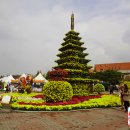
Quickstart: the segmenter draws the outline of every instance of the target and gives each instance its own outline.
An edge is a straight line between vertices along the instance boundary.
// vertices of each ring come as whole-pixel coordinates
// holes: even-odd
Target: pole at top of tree
[[[72,11],[71,18],[71,30],[74,30],[74,15]]]

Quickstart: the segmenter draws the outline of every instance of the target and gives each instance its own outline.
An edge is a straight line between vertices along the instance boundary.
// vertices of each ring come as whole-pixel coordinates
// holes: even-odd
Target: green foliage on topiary
[[[72,84],[73,90],[73,95],[78,96],[85,96],[89,95],[88,86],[87,84],[81,84],[83,83],[79,84]]]
[[[71,99],[73,95],[73,90],[71,84],[65,81],[49,81],[51,82],[47,82],[44,86],[43,89],[43,93],[45,97],[46,102],[54,102],[63,101],[67,101]]]
[[[96,83],[100,81],[94,79],[80,78],[66,78],[66,82],[67,81],[72,84],[81,84],[79,83],[84,84],[87,85],[85,84]]]
[[[71,73],[69,73],[70,77],[74,77],[70,74],[72,74],[72,70],[75,73],[77,73],[76,70],[79,70],[80,74],[80,77],[83,78],[85,77],[82,77],[82,73],[85,71],[88,72],[88,70],[92,67],[88,65],[88,62],[91,60],[84,58],[89,54],[84,52],[86,49],[84,46],[83,48],[84,42],[79,41],[81,40],[81,37],[79,37],[79,33],[77,33],[77,32],[73,30],[72,32],[72,30],[68,32],[63,40],[65,41],[61,44],[61,48],[59,48],[60,53],[57,56],[60,58],[54,62],[58,63],[58,66],[54,67],[55,68],[69,69],[69,70]],[[85,78],[87,76],[86,74]]]
[[[105,90],[105,88],[102,84],[98,83],[97,84],[93,86],[93,90],[94,92],[98,92],[100,95],[100,92],[104,92]]]
[[[58,65],[52,68],[58,69],[56,68],[61,69],[67,70],[68,74],[67,78],[64,79],[71,84],[73,88],[73,84],[76,84],[79,88],[78,92],[76,89],[76,94],[82,95],[84,90],[81,86],[83,85],[82,84],[86,85],[87,83],[94,82],[90,79],[88,79],[89,77],[89,69],[90,69],[93,67],[87,64],[92,60],[86,59],[86,58],[89,54],[84,51],[88,48],[84,47],[84,42],[81,41],[81,36],[80,38],[79,33],[73,30],[70,30],[66,35],[65,33],[65,38],[63,38],[64,42],[62,43],[60,48],[59,49],[60,53],[56,55],[60,58],[59,59],[55,61]],[[80,84],[82,85],[79,85]]]

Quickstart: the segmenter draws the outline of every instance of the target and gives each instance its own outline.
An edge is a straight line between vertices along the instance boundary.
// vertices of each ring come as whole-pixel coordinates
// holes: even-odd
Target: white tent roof
[[[44,80],[44,82],[48,82],[43,76],[40,72],[34,79],[35,80]]]
[[[2,82],[9,82],[10,84],[11,80],[15,80],[14,79],[11,74],[10,76],[4,77],[0,79]]]
[[[0,79],[0,81],[4,82],[2,81],[4,80],[8,77],[4,77]]]
[[[26,79],[27,75],[24,73],[19,77],[25,77]]]

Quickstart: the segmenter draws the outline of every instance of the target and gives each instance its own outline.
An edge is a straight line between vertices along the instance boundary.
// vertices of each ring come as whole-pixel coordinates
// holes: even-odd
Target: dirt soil
[[[13,111],[9,109],[4,109],[0,110],[0,130],[130,130],[130,128],[127,124],[127,113],[123,112],[120,108],[101,108],[97,109],[93,109],[81,110],[66,112],[29,112]]]

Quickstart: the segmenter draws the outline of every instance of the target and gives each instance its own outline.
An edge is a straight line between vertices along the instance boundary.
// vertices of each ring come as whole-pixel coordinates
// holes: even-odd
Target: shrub
[[[26,85],[25,88],[25,89],[28,95],[29,94],[30,94],[32,90],[30,85]]]
[[[54,69],[56,70],[49,71],[48,74],[50,80],[55,81],[64,81],[67,76],[68,76],[68,72],[66,70],[62,69]]]
[[[43,93],[45,97],[46,102],[54,102],[63,101],[67,101],[71,99],[73,95],[73,90],[71,84],[65,81],[49,81],[51,82],[47,82],[44,86],[43,89]]]
[[[87,96],[89,93],[88,89],[88,85],[86,84],[72,84],[73,92],[74,95],[77,96]]]
[[[93,90],[94,92],[98,92],[99,95],[101,93],[99,92],[104,92],[105,90],[105,88],[102,84],[98,83],[94,86],[93,85]]]

